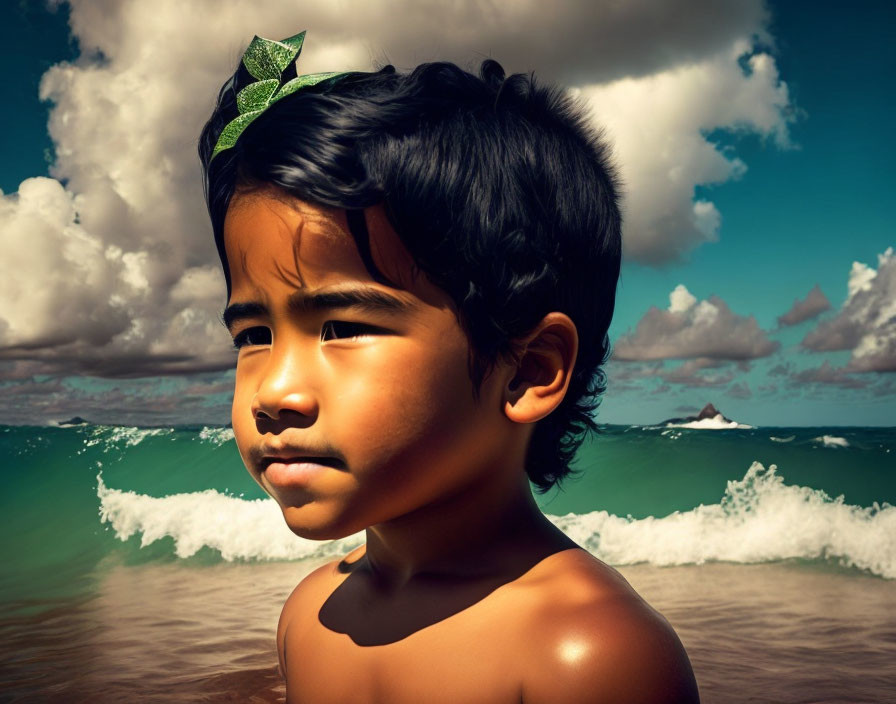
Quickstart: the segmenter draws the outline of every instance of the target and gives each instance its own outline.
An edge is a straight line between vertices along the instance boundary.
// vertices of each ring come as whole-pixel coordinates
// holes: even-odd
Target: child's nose
[[[309,383],[310,365],[294,351],[272,349],[264,375],[252,402],[251,410],[255,420],[280,419],[283,413],[295,413],[313,420],[317,416],[319,408],[316,394]]]

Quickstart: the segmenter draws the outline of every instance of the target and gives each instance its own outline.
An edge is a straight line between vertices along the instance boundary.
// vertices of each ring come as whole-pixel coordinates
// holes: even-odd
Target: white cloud
[[[752,50],[747,41],[737,40],[720,52],[696,62],[677,65],[648,76],[628,77],[600,85],[590,85],[581,90],[592,106],[596,123],[604,125],[614,144],[625,187],[625,253],[631,258],[654,266],[680,259],[691,249],[718,238],[722,215],[711,201],[693,199],[696,185],[716,184],[740,177],[748,167],[736,156],[720,150],[705,137],[707,132],[719,128],[756,133],[788,147],[788,87],[780,81],[773,58],[766,54],[753,54],[747,61],[750,70],[744,73],[738,61]]]
[[[877,275],[877,271],[865,264],[854,260],[850,271],[847,284],[849,298],[863,291],[869,291],[872,287],[873,282]]]
[[[878,266],[877,271],[863,263],[853,262],[847,284],[848,296],[835,318],[823,321],[806,335],[802,343],[805,348],[816,351],[851,350],[852,354],[845,371],[852,372],[865,372],[870,371],[891,372],[896,371],[896,255],[891,247],[878,256]]]
[[[672,359],[747,360],[768,356],[778,349],[779,343],[770,340],[752,315],[742,316],[733,313],[725,302],[716,295],[699,302],[683,285],[679,285],[670,293],[670,306],[666,311],[652,306],[638,322],[634,331],[627,333],[617,340],[614,346],[613,358],[620,361],[639,361]]]
[[[560,13],[554,7],[525,0],[504,4],[373,1],[352,6],[315,0],[299,4],[285,0],[252,3],[212,0],[120,3],[116,0],[71,0],[71,23],[84,55],[76,63],[55,65],[42,77],[40,97],[53,102],[49,126],[58,157],[50,179],[29,179],[0,203],[0,229],[5,255],[0,265],[0,358],[34,360],[76,371],[113,375],[217,369],[231,364],[229,339],[216,319],[225,295],[201,191],[195,141],[223,83],[253,34],[278,38],[306,27],[309,31],[301,71],[365,69],[384,59],[406,69],[426,60],[447,59],[472,68],[488,55],[497,58],[509,72],[535,70],[544,78],[576,85],[617,139],[617,156],[627,183],[627,255],[652,263],[664,262],[717,235],[722,215],[710,201],[693,201],[695,184],[722,182],[744,172],[744,164],[706,141],[703,130],[721,127],[758,132],[785,144],[787,92],[769,55],[751,56],[749,76],[738,65],[756,36],[768,42],[766,9],[760,0],[696,0],[568,3]]]
[[[23,348],[65,345],[79,339],[102,346],[127,324],[126,312],[109,297],[116,292],[121,263],[107,257],[101,240],[77,224],[74,199],[55,179],[33,178],[23,182],[17,194],[0,196],[0,230],[4,255],[0,260],[0,298],[4,303],[0,313],[0,343],[5,348]]]
[[[694,305],[697,301],[696,297],[691,294],[683,284],[678,284],[670,294],[670,305],[668,310],[673,313],[684,313]]]
[[[75,197],[54,179],[40,177],[24,180],[16,194],[0,195],[0,232],[5,256],[0,261],[0,358],[43,360],[51,369],[55,362],[109,375],[200,369],[228,366],[233,358],[227,335],[216,316],[225,299],[221,274],[210,266],[166,269],[165,249],[158,241],[146,243],[148,250],[125,251],[117,244],[104,243],[100,235],[90,232],[80,223],[79,197]]]

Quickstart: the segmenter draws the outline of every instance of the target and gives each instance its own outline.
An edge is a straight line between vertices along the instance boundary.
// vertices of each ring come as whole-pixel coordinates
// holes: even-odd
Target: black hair
[[[577,326],[580,348],[567,393],[558,408],[536,424],[526,458],[526,473],[542,494],[571,472],[570,463],[587,432],[598,430],[593,416],[607,383],[602,367],[610,353],[607,331],[613,314],[621,251],[617,180],[606,143],[589,122],[584,106],[559,87],[538,85],[533,74],[506,75],[496,60],[485,60],[478,77],[446,62],[426,63],[407,73],[396,72],[391,65],[372,73],[352,74],[293,94],[274,103],[245,130],[234,146],[211,159],[213,148],[224,126],[237,115],[236,92],[253,79],[242,65],[222,87],[215,109],[198,142],[207,204],[230,295],[230,281],[223,240],[223,223],[229,203],[237,188],[274,186],[304,202],[346,210],[350,231],[373,278],[387,284],[371,259],[363,209],[382,203],[392,226],[422,272],[451,297],[470,344],[470,375],[476,391],[498,358],[512,358],[515,342],[532,330],[549,311],[565,312]]]

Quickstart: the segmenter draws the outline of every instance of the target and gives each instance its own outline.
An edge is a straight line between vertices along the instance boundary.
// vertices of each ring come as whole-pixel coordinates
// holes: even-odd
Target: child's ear
[[[518,423],[533,423],[545,417],[559,405],[566,393],[577,356],[578,338],[576,326],[566,314],[552,311],[544,317],[531,333],[517,342],[518,360],[515,369],[508,374],[510,378],[504,389],[504,413],[511,420]]]

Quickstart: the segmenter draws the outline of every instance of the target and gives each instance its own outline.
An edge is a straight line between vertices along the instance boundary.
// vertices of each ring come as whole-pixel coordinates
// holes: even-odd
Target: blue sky
[[[896,93],[891,89],[896,75],[894,5],[877,2],[841,3],[771,2],[776,63],[790,91],[798,118],[791,126],[792,150],[781,150],[757,137],[722,132],[711,137],[733,147],[749,169],[741,179],[696,191],[710,193],[723,217],[719,243],[705,245],[692,252],[687,264],[656,269],[633,265],[624,270],[613,333],[625,332],[644,312],[645,302],[664,307],[669,292],[681,282],[699,299],[717,293],[739,312],[754,314],[762,329],[774,329],[777,317],[818,283],[836,310],[847,296],[847,274],[853,260],[875,265],[877,256],[895,243],[896,201],[892,196],[896,182],[896,143],[889,125],[896,110]],[[865,390],[846,391],[820,384],[789,399],[784,409],[779,398],[740,400],[709,393],[719,406],[757,423],[785,423],[793,408],[797,424],[896,424],[896,407],[892,393],[877,398]],[[785,348],[782,356],[801,369],[817,367],[823,358],[840,367],[849,357],[842,353],[812,354],[796,349],[808,328],[808,322],[774,336]],[[638,416],[627,403],[608,398],[604,409],[633,423]],[[755,387],[763,383],[771,360],[738,377]],[[682,393],[698,405],[701,394],[692,390]],[[650,399],[649,404],[666,407],[665,401]]]
[[[729,416],[756,425],[895,425],[896,403],[896,258],[885,253],[896,244],[892,122],[896,65],[894,9],[887,3],[776,2],[731,4],[723,18],[702,26],[700,18],[723,4],[680,2],[673,23],[607,11],[600,21],[631,39],[632,50],[596,35],[564,50],[519,58],[499,34],[433,44],[453,61],[485,50],[517,71],[546,66],[545,75],[578,87],[595,106],[596,117],[619,135],[617,155],[631,190],[626,237],[630,237],[611,334],[617,349],[600,418],[603,422],[646,423],[696,410],[709,400]],[[231,373],[222,354],[192,356],[176,338],[205,335],[219,296],[198,186],[195,164],[166,154],[189,150],[215,88],[242,47],[245,20],[232,2],[221,5],[220,18],[232,17],[234,29],[219,32],[221,49],[202,74],[182,76],[162,43],[152,49],[162,91],[177,74],[185,87],[176,96],[187,104],[154,119],[155,103],[139,104],[139,77],[153,76],[128,47],[152,47],[153,31],[189,31],[176,3],[135,3],[136,9],[110,11],[105,2],[64,4],[54,12],[24,1],[0,9],[8,105],[0,122],[3,250],[18,252],[0,288],[0,383],[12,400],[0,422],[39,422],[73,415],[129,422],[226,422]],[[347,41],[321,17],[308,33],[328,43],[328,60],[356,64],[383,50],[394,63],[428,60],[420,46],[404,39],[441,28],[370,25],[364,42]],[[182,199],[153,224],[144,214],[159,211],[138,189],[149,166],[183,180]],[[164,242],[165,255],[145,243],[160,224],[196,235],[188,241]],[[570,3],[556,30],[596,22],[584,5]],[[690,170],[679,176],[643,145],[666,144]],[[293,19],[275,3],[259,13],[259,34]],[[794,325],[779,327],[778,320],[817,285],[819,289]],[[54,269],[23,245],[33,241],[63,251]],[[29,236],[26,202],[55,215]],[[114,86],[137,85],[133,102],[143,109],[130,116]],[[172,189],[153,172],[145,191]],[[51,101],[38,100],[41,77],[54,66],[42,89]],[[702,221],[693,203],[712,203]],[[626,138],[634,114],[642,132]],[[59,244],[73,239],[82,247],[72,253]],[[128,175],[132,162],[145,158],[145,168]],[[548,19],[520,15],[519,26]],[[684,99],[697,84],[695,105]],[[71,261],[78,275],[62,274]],[[46,281],[40,292],[24,286]],[[155,329],[151,344],[139,336]],[[154,139],[133,137],[142,129]],[[661,336],[670,323],[678,332]]]

